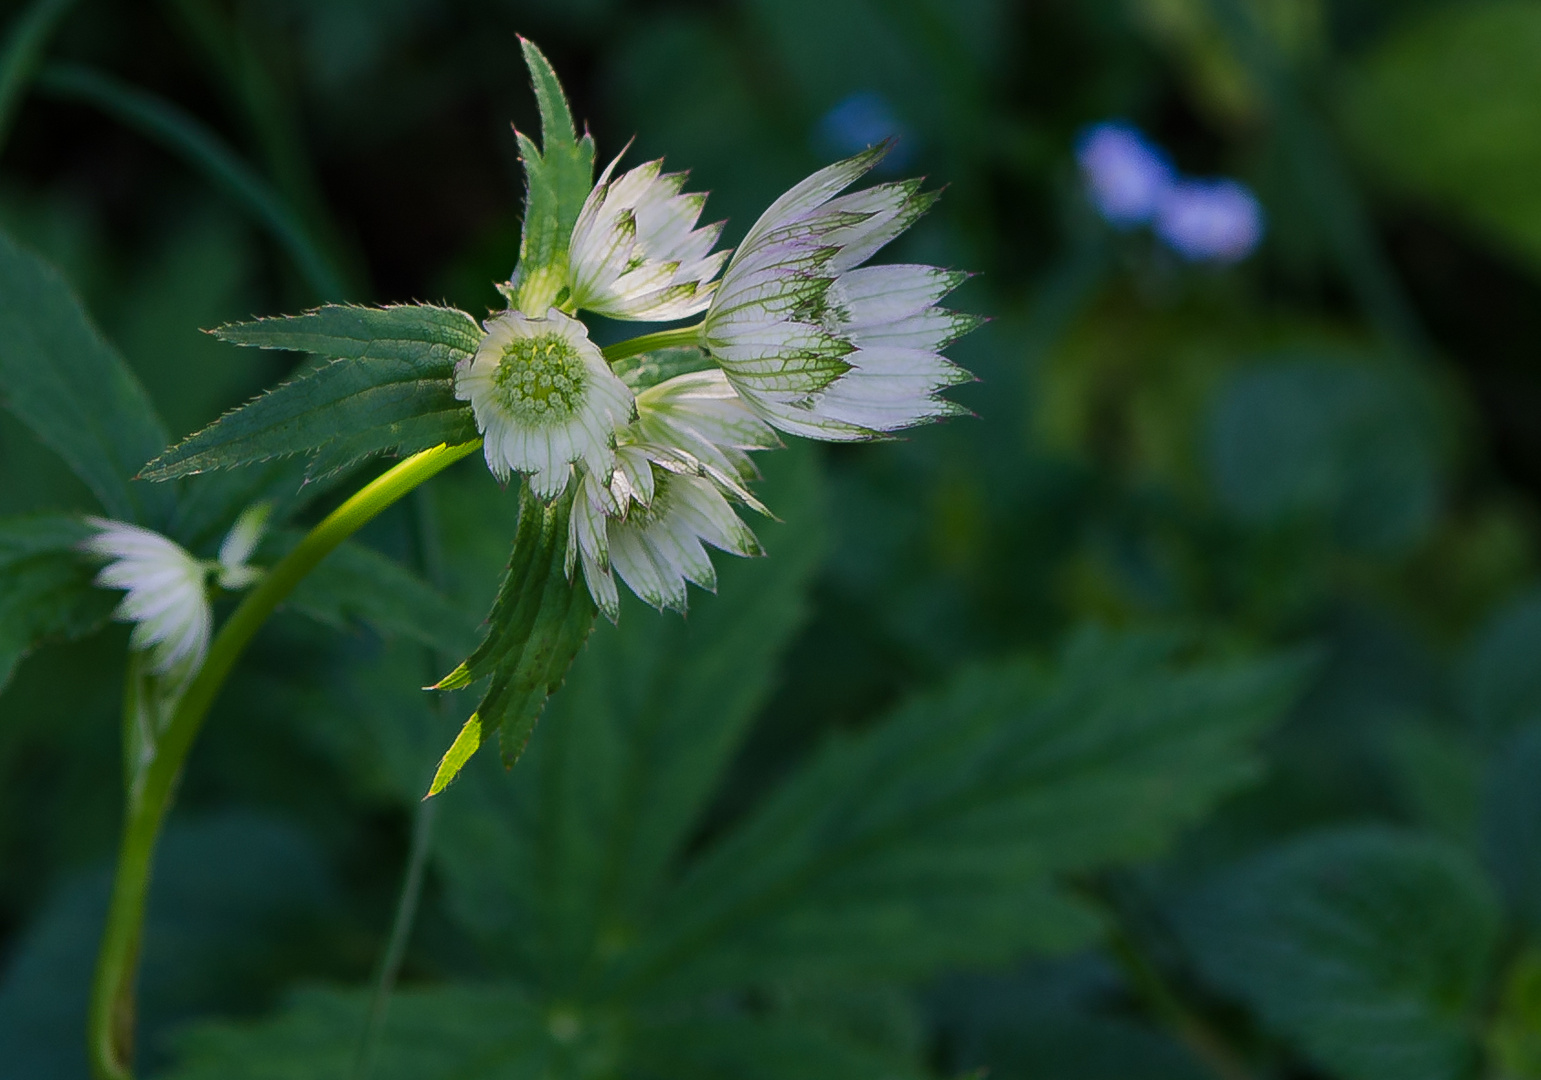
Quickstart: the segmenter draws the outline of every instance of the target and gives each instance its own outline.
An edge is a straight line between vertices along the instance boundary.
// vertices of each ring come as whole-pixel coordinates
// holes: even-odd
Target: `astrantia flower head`
[[[738,519],[727,497],[767,513],[746,487],[757,474],[747,452],[780,446],[774,431],[743,404],[719,369],[682,374],[639,392],[637,420],[621,434],[616,467],[608,484],[600,484],[588,473],[580,485],[569,522],[567,569],[570,578],[579,563],[596,605],[613,620],[618,614],[618,598],[611,570],[614,535],[625,528],[642,547],[621,558],[623,579],[644,599],[658,607],[684,608],[686,580],[709,586],[710,563],[701,571],[700,545],[691,546],[680,538],[688,532],[719,548],[743,555],[759,551],[752,534]],[[636,551],[659,545],[675,559],[652,576],[636,562]],[[674,484],[676,479],[704,480],[717,493],[714,499],[694,484]],[[660,539],[672,535],[684,546],[681,551]],[[673,565],[679,573],[662,572]],[[659,581],[669,586],[661,593]]]
[[[99,531],[82,546],[90,553],[111,560],[98,574],[94,583],[104,588],[128,590],[113,616],[120,621],[135,623],[130,640],[132,649],[149,652],[153,673],[185,680],[201,665],[211,636],[212,616],[206,589],[208,566],[173,541],[151,530],[122,522],[93,518],[88,521]]]
[[[478,428],[483,432],[485,457],[491,471],[502,481],[515,471],[525,474],[535,495],[547,501],[562,493],[570,480],[570,463],[581,462],[588,471],[606,479],[614,466],[615,431],[629,422],[634,412],[633,392],[612,373],[598,349],[589,339],[582,323],[552,308],[543,318],[530,318],[517,311],[504,312],[484,323],[486,333],[474,357],[456,370],[455,397],[470,401]]]
[[[208,648],[213,621],[207,586],[212,574],[223,589],[238,590],[257,582],[263,571],[247,565],[265,530],[269,507],[259,503],[242,513],[221,545],[217,561],[201,561],[161,533],[125,522],[89,517],[88,521],[98,531],[81,546],[91,554],[109,560],[94,579],[98,587],[127,590],[113,617],[135,624],[129,641],[132,649],[150,653],[152,673],[179,683],[191,678],[201,665]]]
[[[738,394],[773,427],[810,438],[842,441],[874,437],[963,411],[937,394],[971,377],[942,356],[939,350],[979,324],[978,318],[937,307],[938,301],[967,277],[929,266],[860,267],[879,249],[910,226],[936,199],[919,191],[919,181],[882,184],[843,196],[839,194],[872,168],[886,149],[880,146],[815,173],[778,199],[756,222],[730,262],[704,321],[703,340]]]
[[[708,305],[716,276],[729,253],[709,254],[721,231],[721,224],[694,228],[705,205],[705,194],[681,194],[685,173],[662,174],[660,160],[635,167],[612,181],[613,161],[587,197],[572,234],[569,255],[569,306],[620,319],[668,322],[701,312]]]
[[[743,557],[762,554],[760,544],[715,483],[704,477],[659,471],[656,475],[652,500],[646,505],[633,504],[624,518],[608,522],[609,565],[639,597],[654,607],[684,611],[687,603],[687,582],[715,591],[716,577],[705,544]]]

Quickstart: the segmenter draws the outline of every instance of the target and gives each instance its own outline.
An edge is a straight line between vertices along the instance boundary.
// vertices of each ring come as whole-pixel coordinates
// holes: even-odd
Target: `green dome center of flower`
[[[583,400],[588,375],[581,358],[571,343],[560,334],[547,334],[537,337],[515,339],[506,346],[493,377],[499,403],[521,423],[531,426],[545,426],[566,422],[576,414]]]

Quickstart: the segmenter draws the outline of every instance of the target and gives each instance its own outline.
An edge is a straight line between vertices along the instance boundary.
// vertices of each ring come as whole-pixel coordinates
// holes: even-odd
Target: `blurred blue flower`
[[[1229,263],[1243,259],[1255,249],[1264,234],[1264,220],[1261,205],[1248,186],[1232,179],[1183,179],[1169,187],[1160,198],[1154,227],[1159,238],[1174,251],[1188,260]]]
[[[1127,229],[1150,221],[1156,213],[1163,195],[1176,179],[1175,169],[1166,154],[1133,125],[1122,121],[1106,121],[1084,128],[1076,140],[1076,156],[1088,184],[1093,202],[1103,217],[1115,227]]]
[[[814,135],[820,150],[834,156],[844,157],[851,156],[887,139],[896,139],[896,145],[874,171],[886,173],[904,169],[913,157],[913,143],[908,129],[893,111],[886,99],[877,91],[865,90],[851,94],[832,107],[819,121]]]

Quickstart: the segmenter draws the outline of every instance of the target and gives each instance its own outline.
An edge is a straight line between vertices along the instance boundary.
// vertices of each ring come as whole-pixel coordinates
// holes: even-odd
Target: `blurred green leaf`
[[[1185,825],[1257,773],[1249,744],[1290,702],[1302,671],[1294,661],[1173,668],[1170,642],[1089,632],[1076,638],[1052,671],[1014,662],[969,671],[937,695],[922,698],[863,736],[836,741],[791,779],[762,809],[703,855],[661,905],[661,922],[626,965],[623,984],[653,996],[784,978],[813,978],[847,982],[921,978],[949,965],[999,964],[1029,949],[1064,950],[1095,938],[1099,919],[1055,878],[1155,854]]]
[[[1381,553],[1405,551],[1428,534],[1440,505],[1441,479],[1437,434],[1422,398],[1387,371],[1307,356],[1279,358],[1236,374],[1221,388],[1208,421],[1210,474],[1223,504],[1241,520],[1269,527],[1301,520],[1325,522],[1339,541],[1352,548]]]
[[[808,580],[824,545],[822,488],[812,452],[802,446],[769,460],[762,492],[784,516],[758,530],[770,557],[762,560],[720,560],[719,595],[693,601],[688,618],[659,614],[629,603],[616,626],[600,625],[512,778],[491,766],[472,770],[446,796],[436,856],[453,911],[489,953],[512,958],[518,971],[559,987],[579,977],[595,960],[629,947],[661,908],[677,865],[767,693],[788,640],[806,616]]]
[[[1428,201],[1443,204],[1541,268],[1541,190],[1534,181],[1541,168],[1541,8],[1530,0],[1492,0],[1482,3],[1432,5],[1412,15],[1360,61],[1343,89],[1343,115],[1350,134],[1365,157],[1394,185]]]
[[[1490,739],[1500,739],[1526,725],[1541,722],[1541,624],[1541,591],[1533,590],[1514,599],[1493,615],[1477,634],[1461,666],[1459,687],[1463,706],[1481,734]]]
[[[1414,823],[1460,846],[1470,846],[1475,837],[1482,782],[1483,760],[1468,732],[1400,718],[1385,731],[1384,746],[1403,805]]]
[[[482,333],[470,316],[456,310],[420,304],[376,308],[330,305],[300,316],[271,318],[220,327],[215,335],[237,344],[308,352],[334,359],[278,386],[162,454],[143,469],[146,479],[164,480],[212,469],[240,466],[305,451],[313,455],[307,474],[311,479],[325,476],[379,453],[407,454],[445,443],[458,444],[478,437],[469,406],[453,397],[454,363],[474,355]]]
[[[438,795],[485,743],[498,735],[505,765],[511,766],[523,752],[550,695],[556,691],[593,626],[596,610],[583,580],[568,578],[565,561],[573,489],[550,505],[543,504],[525,485],[521,491],[521,516],[509,564],[488,620],[484,639],[463,663],[438,683],[435,690],[456,690],[491,677],[477,708],[442,759],[428,794]]]
[[[474,647],[478,620],[429,584],[391,559],[357,543],[343,543],[300,583],[288,602],[294,609],[325,624],[345,631],[361,621],[383,635],[399,635],[439,651],[459,653]],[[282,537],[284,550],[299,542],[299,533]]]
[[[149,902],[142,979],[143,1063],[158,1062],[165,1048],[161,1040],[168,1030],[208,1007],[248,1008],[260,1001],[300,952],[315,953],[309,938],[317,918],[331,904],[334,886],[321,853],[313,841],[294,826],[246,812],[231,812],[201,820],[174,822],[165,835]],[[6,1073],[31,1080],[84,1080],[87,1074],[83,1033],[94,955],[106,911],[110,880],[105,866],[67,882],[27,929],[0,980],[0,1046],[4,1046]]]
[[[1498,748],[1490,761],[1484,787],[1481,819],[1483,848],[1491,872],[1502,887],[1513,916],[1541,941],[1541,722],[1522,729]]]
[[[794,1077],[804,1080],[918,1080],[928,1074],[914,1060],[856,1040],[849,1035],[811,1019],[737,1014],[724,1010],[718,1015],[695,1015],[675,1021],[642,1025],[626,1057],[629,1071],[648,1080],[715,1080],[728,1076],[738,1080],[781,1080]]]
[[[524,220],[519,260],[509,294],[514,305],[530,317],[544,316],[567,283],[569,241],[579,213],[592,186],[595,151],[594,141],[587,133],[578,140],[571,112],[554,70],[532,41],[520,39],[540,112],[542,144],[539,149],[523,132],[517,135],[527,183]]]
[[[70,516],[38,516],[0,519],[0,690],[4,689],[18,661],[37,645],[50,640],[68,640],[82,637],[105,624],[120,594],[93,587],[93,569],[77,550],[92,532],[81,518]]]
[[[1323,831],[1257,857],[1190,899],[1181,922],[1182,934],[1204,974],[1220,988],[1253,1006],[1273,1030],[1298,1042],[1319,1065],[1348,1080],[1461,1080],[1476,1062],[1475,1030],[1500,933],[1499,910],[1485,877],[1460,850],[1437,841],[1376,829]]]
[[[712,1080],[725,1076],[755,1080],[795,1077],[817,1080],[902,1080],[925,1075],[913,1065],[817,1023],[731,1011],[683,1016],[661,1022],[622,1023],[615,1014],[564,1002],[546,1003],[516,986],[486,985],[403,991],[393,998],[373,1077],[379,1080],[534,1080],[628,1076],[644,1080]],[[297,992],[276,1018],[255,1024],[207,1023],[188,1031],[179,1040],[182,1062],[164,1080],[340,1080],[349,1075],[368,1000],[365,994],[312,989]]]
[[[129,483],[146,460],[166,446],[165,431],[141,385],[109,344],[101,337],[78,299],[53,268],[0,233],[0,400],[87,484],[110,516],[154,526],[165,523],[174,500],[173,491]]]
[[[584,1075],[586,1070],[572,1068],[571,1056],[553,1039],[544,1016],[528,995],[515,987],[487,986],[398,992],[392,999],[389,1021],[379,1048],[373,1080],[515,1080]],[[257,1023],[206,1023],[179,1037],[180,1063],[164,1080],[343,1080],[351,1073],[368,1006],[368,993],[310,989],[294,993],[285,1009],[274,1020]]]

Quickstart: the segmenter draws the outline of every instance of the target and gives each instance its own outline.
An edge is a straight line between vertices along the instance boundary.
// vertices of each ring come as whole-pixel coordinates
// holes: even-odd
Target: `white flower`
[[[704,544],[744,557],[763,554],[757,539],[737,515],[717,485],[708,478],[660,471],[655,477],[653,497],[647,505],[633,504],[623,519],[608,521],[608,549],[610,566],[641,599],[658,609],[669,608],[683,612],[687,603],[686,582],[714,591],[717,578]],[[593,582],[590,578],[591,592],[598,593]]]
[[[707,476],[742,501],[762,510],[744,486],[758,475],[747,451],[775,449],[781,445],[773,429],[752,411],[732,387],[723,371],[715,368],[676,376],[637,394],[638,418],[621,438],[643,450],[648,459],[669,471]]]
[[[131,649],[150,652],[152,673],[185,684],[201,666],[210,644],[212,615],[207,585],[212,573],[222,588],[236,591],[257,582],[263,571],[247,565],[263,534],[270,506],[258,503],[242,513],[220,546],[217,562],[197,559],[174,541],[154,531],[124,522],[97,518],[86,519],[98,532],[81,546],[91,554],[110,560],[94,578],[98,587],[128,591],[113,615],[118,620],[135,624],[130,641]]]
[[[678,375],[637,394],[638,419],[622,433],[615,468],[608,485],[585,473],[576,496],[569,525],[567,571],[570,577],[579,561],[596,604],[612,620],[618,615],[618,598],[611,570],[612,563],[637,594],[657,607],[684,608],[686,580],[709,588],[715,579],[699,540],[738,554],[757,554],[758,544],[724,497],[724,492],[765,513],[745,485],[757,475],[747,451],[779,447],[774,431],[753,413],[735,393],[719,369]]]
[[[709,303],[715,277],[729,253],[708,254],[720,234],[721,224],[695,229],[707,196],[680,193],[686,177],[684,173],[662,174],[660,160],[633,168],[613,181],[609,178],[617,163],[613,161],[593,188],[579,214],[571,237],[569,257],[569,305],[619,319],[665,322],[677,320],[704,310]]]
[[[206,589],[208,566],[174,542],[154,531],[122,522],[91,518],[90,523],[100,531],[82,546],[91,553],[111,560],[98,574],[94,583],[104,588],[128,590],[114,614],[118,620],[135,623],[131,636],[131,648],[150,652],[153,673],[180,681],[191,678],[203,661],[211,637],[212,613]]]
[[[877,250],[911,225],[936,198],[919,192],[919,181],[883,184],[836,198],[876,163],[886,148],[878,147],[819,171],[783,195],[757,221],[729,264],[703,323],[703,341],[736,390],[758,414],[780,430],[813,438],[840,441],[870,438],[964,411],[936,394],[972,377],[939,354],[942,348],[979,324],[977,318],[935,306],[967,276],[926,266],[861,267]]]
[[[526,475],[536,496],[550,501],[567,487],[573,462],[582,461],[589,472],[607,478],[614,466],[615,430],[629,422],[635,409],[632,391],[613,374],[581,323],[552,308],[543,318],[530,318],[517,311],[505,312],[485,322],[486,333],[473,359],[456,368],[455,397],[470,401],[479,430],[483,431],[486,462],[494,475],[505,482],[513,470]]]

